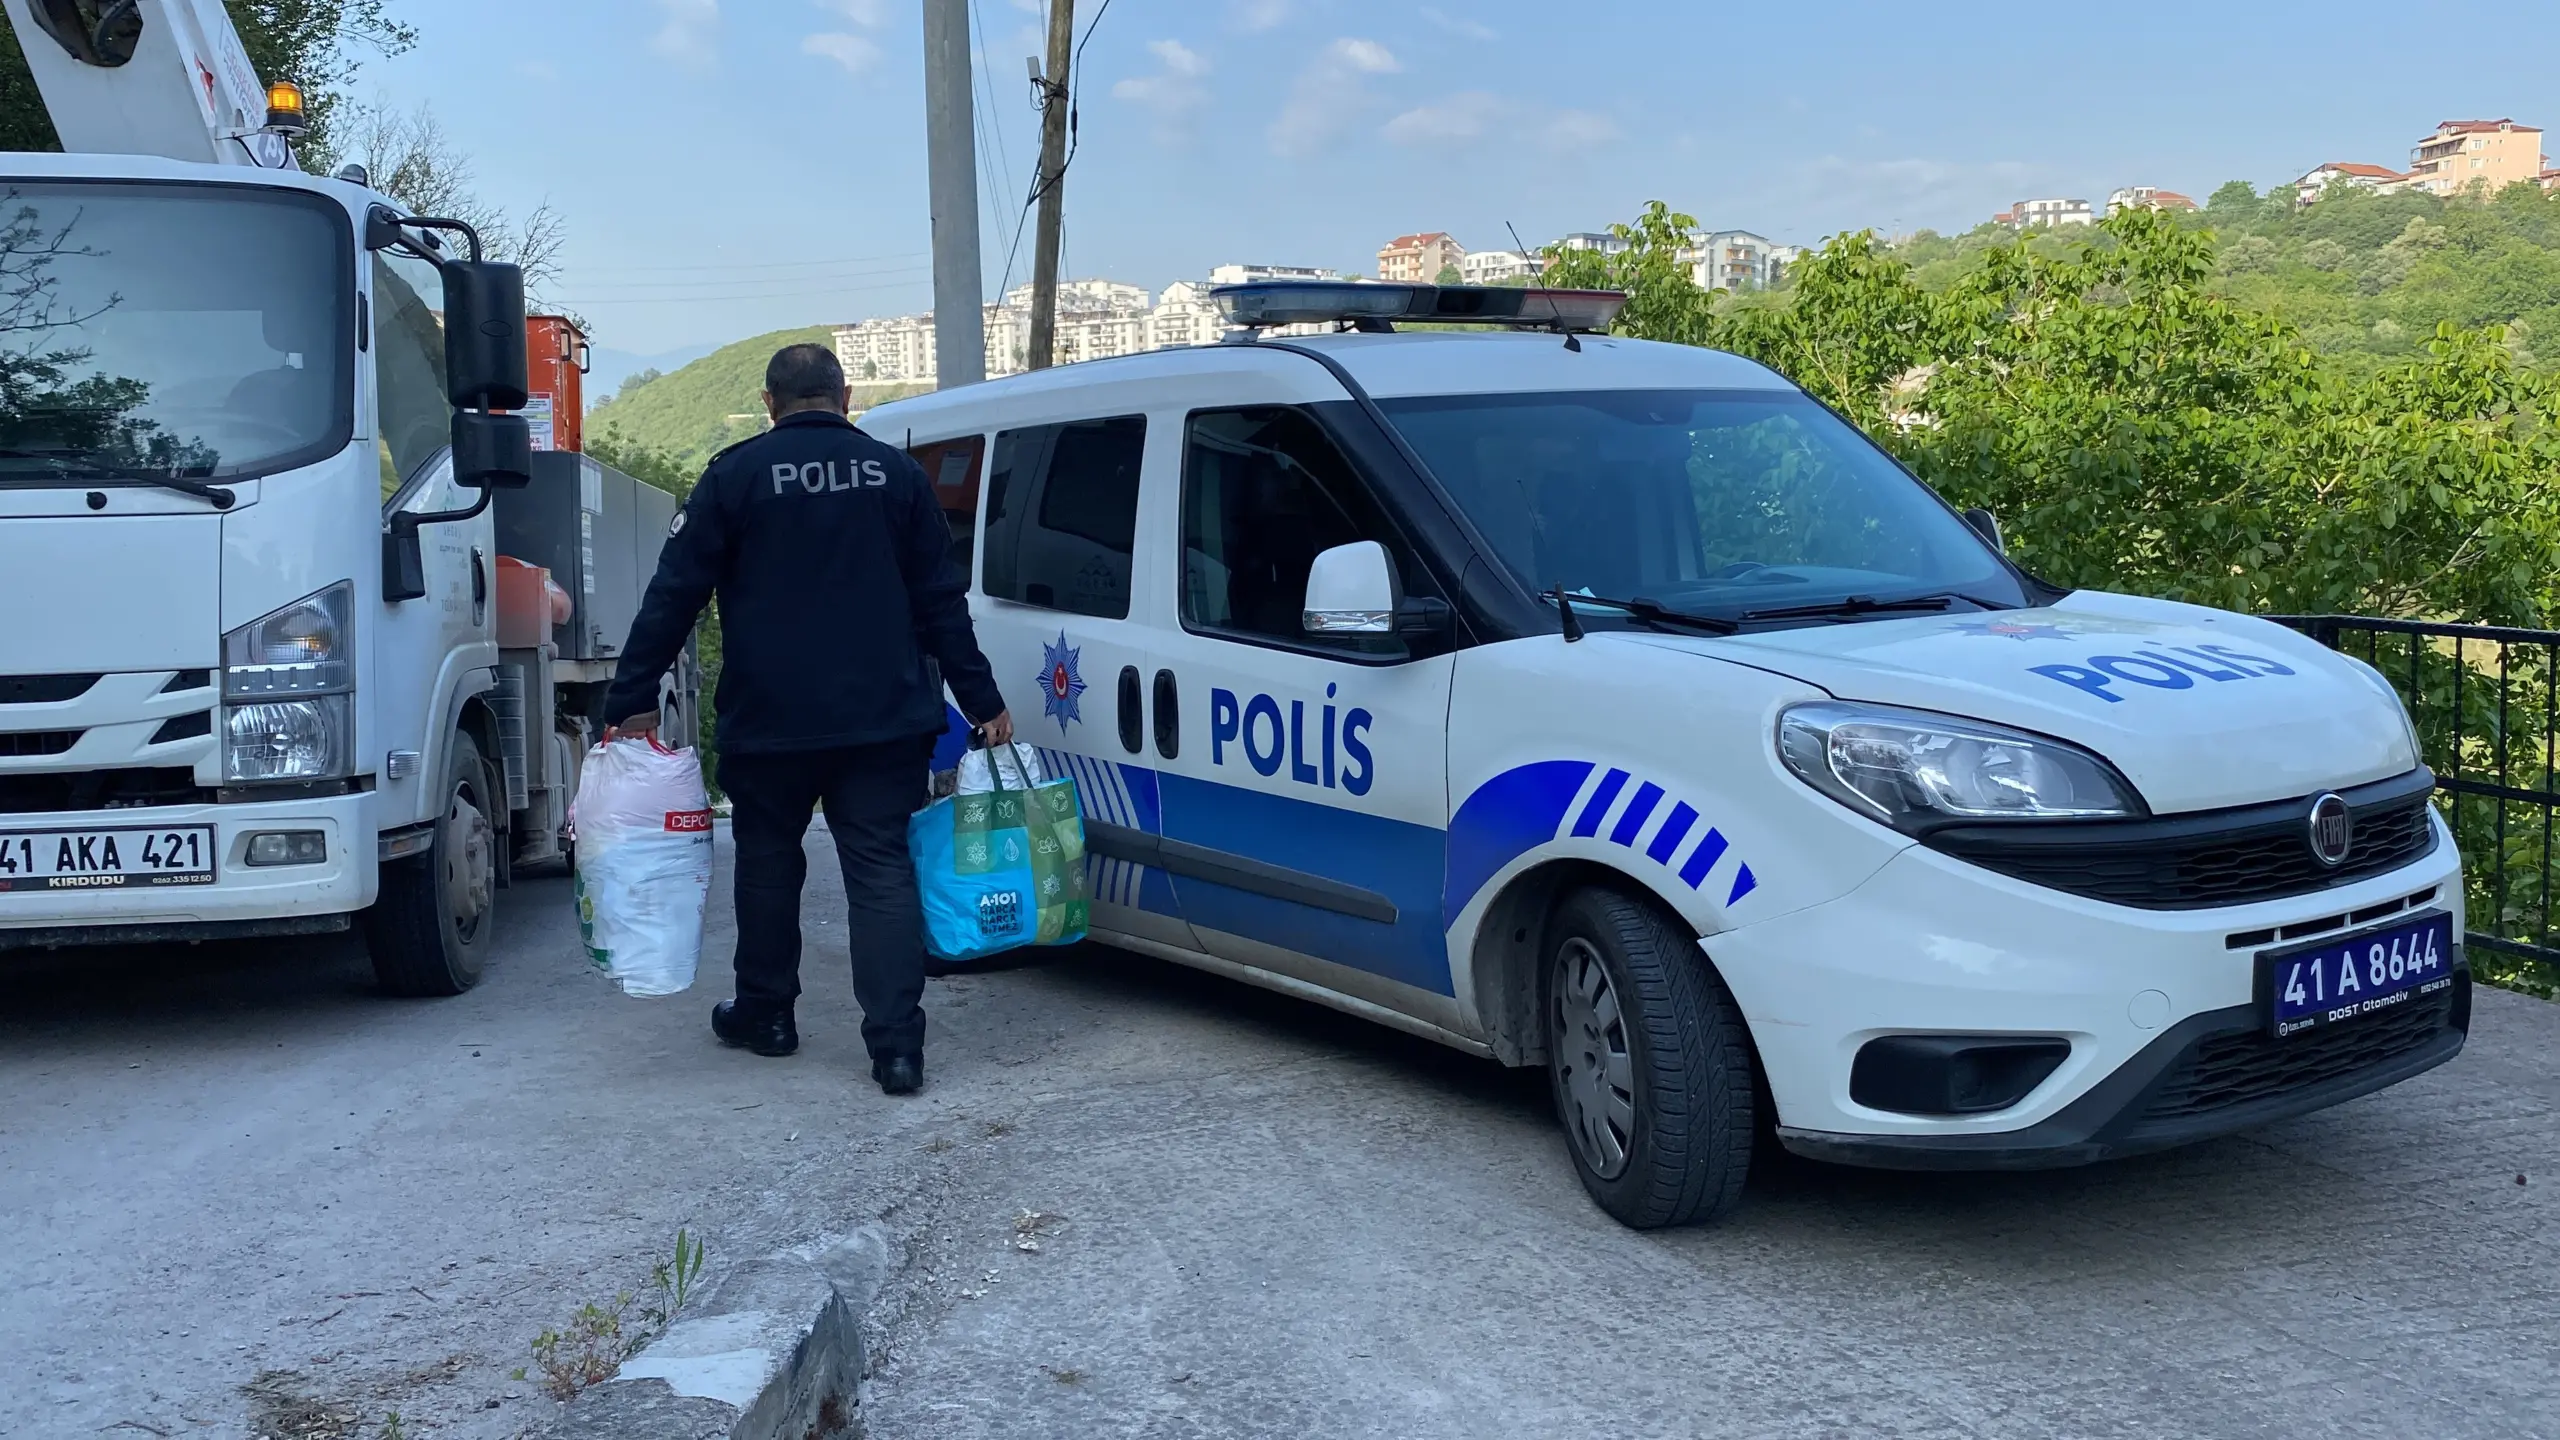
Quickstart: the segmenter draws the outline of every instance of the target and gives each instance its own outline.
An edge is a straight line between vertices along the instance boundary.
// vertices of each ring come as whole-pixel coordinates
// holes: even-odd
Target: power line
[[[794,297],[823,297],[888,290],[911,289],[922,283],[921,279],[904,279],[865,285],[833,286],[818,288],[803,287],[752,293],[716,295],[683,295],[638,297],[592,296],[567,297],[560,303],[578,306],[603,306],[677,304],[712,304],[736,301]]]
[[[878,268],[828,275],[789,276],[785,275],[761,275],[726,281],[709,280],[653,282],[620,282],[587,280],[595,290],[628,293],[671,291],[714,292],[735,287],[786,284],[816,285],[843,281],[884,278],[930,271],[930,264]]]
[[[821,267],[929,257],[928,251],[911,251],[861,257],[849,257],[749,264],[708,263],[695,265],[581,267],[587,273],[618,274],[669,273],[710,271],[731,271]]]
[[[1062,183],[1080,147],[1078,121],[1080,84],[1077,78],[1083,73],[1082,54],[1109,8],[1112,0],[1103,0],[1073,51],[1065,83],[1053,78],[1038,83],[1043,91],[1043,109],[1048,98],[1047,91],[1052,86],[1063,89],[1068,101],[1069,147],[1054,177],[1039,174],[1036,163],[1034,181],[1016,224],[1014,245],[1009,248],[1007,262],[998,292],[999,299],[1010,287],[1010,275],[1024,225],[1033,209],[1053,185]]]

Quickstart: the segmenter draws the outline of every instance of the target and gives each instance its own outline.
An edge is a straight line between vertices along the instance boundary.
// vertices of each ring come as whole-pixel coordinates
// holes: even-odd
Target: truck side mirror
[[[468,409],[519,410],[527,404],[529,371],[526,344],[526,312],[521,268],[495,262],[447,260],[440,263],[444,293],[445,351],[449,398],[455,406]]]
[[[1962,513],[1964,520],[1978,535],[1996,551],[2005,555],[2006,551],[2005,542],[1997,519],[1988,509],[1973,506]]]
[[[529,423],[525,416],[474,411],[456,411],[452,418],[452,454],[455,483],[477,489],[520,489],[530,484],[532,452]]]
[[[1388,555],[1376,541],[1360,541],[1327,549],[1314,558],[1309,573],[1303,609],[1303,627],[1309,635],[1394,633],[1401,596]]]

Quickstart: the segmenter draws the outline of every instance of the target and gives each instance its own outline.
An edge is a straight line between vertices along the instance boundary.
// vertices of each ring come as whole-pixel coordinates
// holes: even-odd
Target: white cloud
[[[1348,128],[1376,103],[1365,85],[1366,77],[1399,72],[1403,65],[1383,45],[1364,39],[1346,37],[1333,40],[1299,76],[1286,103],[1267,131],[1272,150],[1284,156],[1305,155],[1321,149]]]
[[[819,7],[839,14],[855,25],[870,29],[877,29],[889,22],[889,0],[815,0]]]
[[[1157,114],[1159,138],[1170,142],[1187,138],[1184,122],[1207,103],[1208,91],[1202,80],[1213,68],[1207,58],[1174,39],[1151,41],[1147,47],[1157,58],[1162,68],[1158,74],[1123,79],[1112,86],[1112,95],[1142,106]]]
[[[1505,103],[1489,93],[1478,91],[1455,94],[1438,103],[1412,108],[1391,118],[1383,128],[1383,135],[1392,143],[1411,146],[1462,144],[1480,139],[1504,117]]]
[[[1239,28],[1248,32],[1259,32],[1275,28],[1290,18],[1293,0],[1231,0],[1230,8],[1234,24]]]
[[[1607,116],[1587,111],[1553,109],[1480,91],[1468,91],[1404,111],[1387,120],[1380,134],[1391,143],[1414,148],[1464,149],[1490,144],[1511,148],[1530,146],[1558,153],[1590,148],[1620,138],[1620,127]]]
[[[715,40],[720,21],[719,0],[656,0],[663,21],[649,43],[662,56],[690,63],[707,64],[713,56]]]
[[[860,74],[877,62],[881,54],[879,46],[866,37],[844,32],[820,32],[805,36],[799,46],[803,53],[836,61],[850,74]]]
[[[1622,137],[1622,131],[1615,121],[1604,115],[1581,110],[1559,110],[1548,116],[1540,128],[1539,140],[1549,148],[1556,150],[1576,150],[1590,148],[1615,141]]]
[[[1451,15],[1433,7],[1425,6],[1418,12],[1425,21],[1448,32],[1465,38],[1482,42],[1490,42],[1499,39],[1499,33],[1480,21],[1464,15]]]

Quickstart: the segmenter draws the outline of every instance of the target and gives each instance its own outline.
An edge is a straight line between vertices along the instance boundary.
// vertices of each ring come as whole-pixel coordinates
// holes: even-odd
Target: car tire
[[[1609,1214],[1630,1228],[1649,1229],[1711,1220],[1735,1208],[1743,1192],[1755,1141],[1754,1067],[1749,1038],[1735,1002],[1689,932],[1648,903],[1606,889],[1583,889],[1565,896],[1547,923],[1542,995],[1551,1088],[1571,1159],[1588,1193]]]
[[[480,748],[468,733],[457,732],[451,743],[443,809],[427,852],[382,864],[377,902],[365,913],[366,942],[378,982],[386,992],[405,998],[460,995],[480,981],[491,940],[499,836],[491,806],[497,802]]]

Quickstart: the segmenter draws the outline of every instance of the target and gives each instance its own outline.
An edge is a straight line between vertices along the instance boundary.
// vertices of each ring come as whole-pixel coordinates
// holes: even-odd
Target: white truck
[[[0,949],[362,930],[381,984],[396,995],[456,994],[478,980],[490,942],[493,899],[519,864],[565,861],[567,808],[603,687],[676,501],[534,435],[521,272],[487,260],[467,224],[407,214],[354,166],[323,179],[294,168],[299,92],[260,84],[218,0],[4,0],[66,153],[0,155],[0,610]],[[689,662],[667,682],[675,729],[694,720]]]

